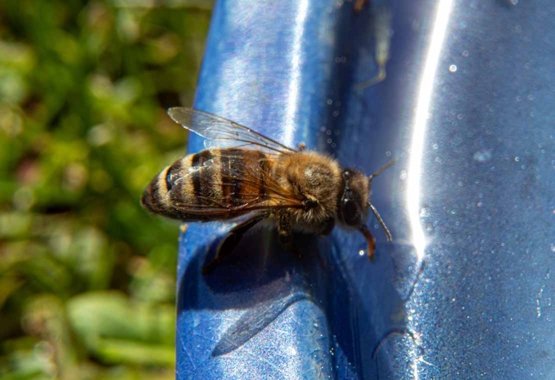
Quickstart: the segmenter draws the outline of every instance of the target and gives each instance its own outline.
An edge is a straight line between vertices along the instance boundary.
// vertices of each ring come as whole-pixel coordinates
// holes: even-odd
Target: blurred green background
[[[1,0],[0,8],[0,379],[174,379],[175,274],[178,225],[149,214],[140,207],[139,200],[145,186],[162,167],[184,153],[186,132],[167,118],[164,110],[170,106],[191,104],[209,22],[211,1],[153,0],[71,1]]]

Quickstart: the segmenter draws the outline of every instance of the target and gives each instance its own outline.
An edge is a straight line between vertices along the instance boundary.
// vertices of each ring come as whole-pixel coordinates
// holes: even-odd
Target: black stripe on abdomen
[[[210,167],[209,165],[204,166],[205,163],[213,158],[212,154],[209,150],[205,150],[193,155],[191,163],[191,167],[193,170],[192,175],[193,193],[197,200],[202,204],[204,199],[209,196],[212,191],[213,182]]]
[[[244,151],[240,149],[231,148],[227,149],[222,149],[220,152],[221,172],[222,200],[224,205],[229,206],[235,206],[243,204],[243,201],[241,195],[241,190],[245,163],[244,160]]]

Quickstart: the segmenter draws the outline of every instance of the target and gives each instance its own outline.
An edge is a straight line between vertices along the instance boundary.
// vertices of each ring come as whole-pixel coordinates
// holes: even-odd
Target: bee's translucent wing
[[[232,147],[247,148],[250,146],[255,146],[259,149],[266,150],[276,153],[288,153],[295,152],[295,150],[257,132],[249,128],[224,118],[201,111],[182,107],[176,107],[168,109],[168,115],[176,122],[180,124],[187,129],[205,138],[204,144],[206,148],[225,147]]]

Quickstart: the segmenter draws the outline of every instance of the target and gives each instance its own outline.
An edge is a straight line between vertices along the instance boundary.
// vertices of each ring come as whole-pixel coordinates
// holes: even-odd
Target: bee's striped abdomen
[[[246,150],[233,148],[217,150],[220,156],[221,203],[229,207],[237,207],[256,200],[260,200],[264,193],[264,189],[265,185],[264,178],[269,175],[268,170],[268,161],[266,155],[261,152],[253,150]]]
[[[174,165],[180,164],[181,165],[177,180],[177,184],[178,188],[171,192],[171,200],[176,205],[182,204],[187,208],[191,208],[195,206],[215,207],[219,198],[221,197],[218,184],[219,170],[219,155],[212,150],[205,150],[195,154],[189,155],[178,161]],[[171,167],[166,175],[170,176]]]
[[[270,157],[261,151],[232,148],[206,150],[184,157],[162,171],[146,190],[142,201],[144,205],[153,211],[172,217],[184,220],[206,220],[225,219],[241,214],[246,207],[255,204],[260,204],[265,198],[266,179],[271,175],[272,167]]]

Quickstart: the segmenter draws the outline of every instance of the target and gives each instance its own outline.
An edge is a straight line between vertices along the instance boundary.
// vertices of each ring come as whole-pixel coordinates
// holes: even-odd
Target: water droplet
[[[481,150],[474,153],[473,158],[475,160],[479,162],[484,162],[488,161],[492,158],[492,154],[491,150],[487,149],[483,149],[485,150]]]
[[[326,103],[328,104],[326,105],[332,105],[333,104],[333,100],[331,99],[327,99]]]
[[[407,171],[405,170],[401,170],[399,179],[403,181],[406,180],[407,176]]]
[[[464,57],[468,57],[469,56],[469,52],[468,50],[464,50],[462,53],[462,54]]]
[[[540,318],[542,314],[542,307],[541,302],[543,295],[543,286],[539,291],[536,298],[536,310],[537,318]]]
[[[358,253],[360,257],[361,255],[361,257],[365,255],[365,251],[363,250],[359,250]]]
[[[449,71],[452,73],[456,72],[457,70],[457,66],[455,64],[451,64],[449,67]]]
[[[515,156],[514,159],[515,162],[519,162],[520,161],[520,157],[519,156]]]

